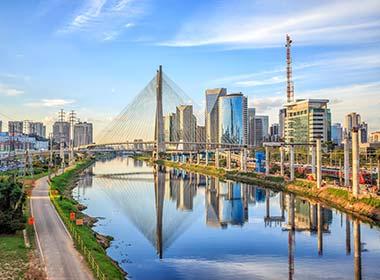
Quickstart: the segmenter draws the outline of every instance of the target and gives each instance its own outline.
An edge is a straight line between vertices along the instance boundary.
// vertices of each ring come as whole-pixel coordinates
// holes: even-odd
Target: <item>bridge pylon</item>
[[[159,157],[160,153],[164,153],[166,151],[165,147],[164,130],[163,111],[162,96],[163,92],[162,91],[162,65],[160,65],[158,71],[157,69],[156,82],[156,109],[155,130],[155,147],[154,151],[156,160],[160,158]]]

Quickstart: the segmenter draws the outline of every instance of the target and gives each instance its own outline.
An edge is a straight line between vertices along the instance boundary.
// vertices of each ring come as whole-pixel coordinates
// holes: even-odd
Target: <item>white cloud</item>
[[[267,79],[257,80],[245,80],[236,82],[235,85],[243,87],[251,87],[256,86],[271,85],[276,84],[283,83],[286,81],[286,77],[284,76],[275,76]]]
[[[352,0],[342,1],[306,1],[302,3],[298,1],[287,2],[282,5],[276,1],[241,1],[238,6],[234,1],[223,2],[212,10],[207,9],[207,13],[198,14],[185,23],[173,39],[159,44],[168,46],[183,47],[210,45],[224,45],[233,48],[253,48],[283,46],[286,33],[290,33],[297,45],[343,43],[358,43],[379,41],[380,29],[380,21],[378,17],[380,10],[380,3],[376,0],[368,0],[356,1]]]
[[[0,84],[0,94],[7,96],[17,96],[21,95],[25,93],[24,91],[10,86],[4,84]]]
[[[284,97],[276,96],[277,97],[257,98],[252,100],[254,101],[250,101],[250,106],[255,107],[257,112],[259,113],[262,112],[266,112],[269,110],[274,109],[278,109],[283,106],[284,102],[285,104],[285,99]]]
[[[125,29],[132,28],[136,24],[130,20],[135,20],[144,14],[145,14],[146,10],[145,0],[138,1],[134,0],[87,0],[83,6],[74,14],[70,20],[58,33],[86,32],[97,39],[104,41],[110,41],[116,39]]]
[[[63,106],[75,103],[76,101],[72,99],[41,99],[40,101],[34,102],[30,102],[25,104],[25,105],[33,107],[56,107]]]

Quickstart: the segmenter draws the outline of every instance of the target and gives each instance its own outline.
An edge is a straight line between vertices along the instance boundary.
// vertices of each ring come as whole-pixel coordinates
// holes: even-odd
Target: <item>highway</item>
[[[81,280],[94,279],[90,270],[87,266],[83,257],[75,248],[72,239],[50,200],[48,194],[48,178],[44,177],[36,181],[36,187],[33,189],[31,199],[31,211],[35,221],[36,240],[38,248],[41,254],[46,267],[48,279],[69,279]]]

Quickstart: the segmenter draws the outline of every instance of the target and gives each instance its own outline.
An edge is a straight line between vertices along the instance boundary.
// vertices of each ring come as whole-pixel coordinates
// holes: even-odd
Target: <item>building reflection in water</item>
[[[74,194],[73,194],[77,200],[80,200],[81,195],[83,197],[84,197],[86,193],[86,189],[91,188],[93,184],[93,166],[91,166],[84,171],[77,184],[76,190]]]
[[[312,202],[296,197],[292,194],[277,193],[267,189],[231,181],[222,181],[217,178],[209,177],[174,169],[169,169],[156,165],[154,169],[154,182],[155,228],[152,242],[155,246],[159,258],[163,258],[164,250],[168,248],[179,235],[183,233],[186,227],[179,228],[175,221],[184,217],[178,215],[174,218],[175,212],[165,213],[165,211],[174,211],[165,206],[169,201],[177,213],[189,213],[192,219],[197,218],[193,214],[194,207],[199,206],[199,199],[194,206],[194,201],[198,193],[204,193],[206,225],[210,227],[225,229],[229,226],[242,226],[249,221],[248,208],[257,203],[265,203],[265,214],[263,218],[266,226],[281,226],[282,231],[288,231],[288,278],[293,280],[295,273],[295,241],[297,232],[305,233],[316,238],[316,253],[323,256],[323,236],[330,233],[333,214],[330,209],[324,208],[321,204]],[[354,264],[355,279],[361,279],[361,262],[360,223],[356,218],[353,222]],[[351,219],[346,215],[346,254],[351,254]],[[91,176],[84,176],[80,183],[83,189],[92,185]],[[280,209],[279,215],[272,215],[273,210],[271,206],[271,202],[276,204]],[[171,227],[170,232],[181,231],[173,237],[165,236],[167,226]],[[147,238],[151,239],[150,234],[146,234]],[[127,208],[129,214],[131,209]],[[191,223],[190,219],[187,223]]]

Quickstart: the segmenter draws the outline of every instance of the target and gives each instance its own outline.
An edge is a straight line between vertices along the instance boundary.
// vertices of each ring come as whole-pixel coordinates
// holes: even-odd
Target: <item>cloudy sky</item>
[[[241,0],[237,1],[211,0],[188,1],[170,0],[14,0],[0,2],[0,120],[23,119],[41,120],[51,124],[60,108],[78,110],[78,116],[83,120],[93,121],[98,132],[132,100],[136,95],[151,79],[158,65],[162,64],[167,75],[199,104],[204,104],[204,92],[206,88],[225,87],[231,92],[241,91],[249,97],[249,103],[257,108],[257,114],[269,114],[271,122],[278,122],[278,110],[285,99],[285,36],[288,32],[293,40],[293,67],[296,98],[329,98],[334,122],[342,122],[345,114],[352,111],[359,112],[372,130],[380,130],[380,4],[379,0],[341,1],[299,1]]]

